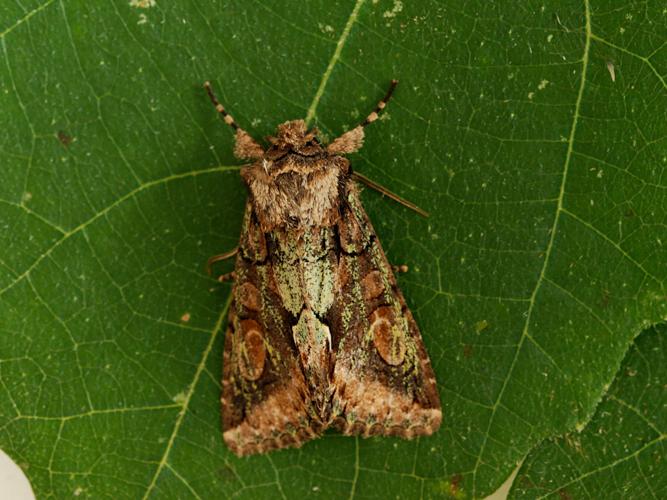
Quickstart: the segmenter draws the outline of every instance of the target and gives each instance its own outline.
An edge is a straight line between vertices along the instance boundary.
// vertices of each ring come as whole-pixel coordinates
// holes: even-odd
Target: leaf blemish
[[[609,60],[606,62],[606,66],[611,78],[612,82],[615,82],[616,78],[615,73],[615,67],[613,61]]]
[[[403,3],[399,0],[394,0],[394,3],[392,9],[384,12],[383,17],[388,19],[393,18],[399,13],[403,10]]]
[[[74,138],[63,131],[58,131],[57,136],[58,140],[66,147],[68,147],[74,140]]]
[[[129,5],[132,7],[145,9],[154,7],[156,5],[156,1],[154,0],[130,0],[130,1]]]
[[[186,395],[184,391],[181,391],[172,398],[173,399],[171,400],[180,405],[184,404],[186,400]]]
[[[334,32],[335,30],[334,29],[331,25],[327,24],[325,25],[321,23],[318,23],[318,27],[322,33],[329,34],[335,33]]]
[[[482,321],[478,321],[475,325],[475,329],[478,334],[485,330],[489,327],[489,322],[486,320],[480,320]]]

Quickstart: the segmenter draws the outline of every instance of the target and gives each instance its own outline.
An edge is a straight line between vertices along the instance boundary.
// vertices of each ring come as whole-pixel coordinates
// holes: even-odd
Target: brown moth
[[[365,177],[353,173],[345,155],[362,147],[365,126],[375,121],[398,83],[393,81],[388,93],[364,122],[324,146],[319,140],[317,129],[308,130],[303,120],[288,121],[278,126],[277,135],[269,138],[266,150],[238,125],[217,100],[208,82],[204,85],[216,109],[236,132],[235,156],[253,162],[240,169],[249,192],[238,249],[209,259],[209,264],[236,255],[233,292],[223,355],[222,416],[224,442],[239,456],[288,447],[298,447],[332,427],[347,435],[386,435],[407,438],[432,434],[440,426],[442,415],[434,374],[417,326],[407,306],[377,236],[361,204],[356,179],[378,188]]]

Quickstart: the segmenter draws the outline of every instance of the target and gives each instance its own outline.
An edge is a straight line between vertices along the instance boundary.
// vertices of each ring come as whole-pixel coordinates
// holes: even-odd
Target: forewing
[[[333,306],[332,322],[336,355],[333,379],[335,390],[333,401],[333,424],[346,434],[377,435],[394,435],[406,438],[433,433],[440,425],[442,416],[439,397],[434,374],[417,325],[406,304],[380,243],[360,202],[356,188],[350,180],[347,199],[338,227],[341,249],[339,265],[339,295]]]
[[[225,443],[238,455],[267,452],[273,449],[299,445],[321,433],[322,427],[313,415],[311,397],[293,345],[288,313],[283,307],[272,280],[271,260],[268,256],[266,242],[254,216],[250,202],[246,208],[242,236],[236,263],[233,297],[228,320],[223,359],[222,419]]]

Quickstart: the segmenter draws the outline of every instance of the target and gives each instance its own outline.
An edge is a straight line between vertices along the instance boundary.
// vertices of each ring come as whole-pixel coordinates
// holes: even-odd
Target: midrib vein
[[[558,227],[559,219],[563,209],[563,201],[568,172],[573,152],[573,147],[586,80],[590,43],[592,35],[591,30],[589,0],[584,0],[585,12],[585,43],[582,61],[582,71],[568,143],[559,193],[557,200],[557,206],[545,254],[543,265],[530,298],[529,305],[521,337],[517,346],[514,357],[499,393],[493,406],[489,421],[473,472],[473,490],[472,497],[476,498],[476,476],[482,461],[490,430],[493,425],[496,412],[503,397],[526,338],[530,337],[529,328],[536,299],[545,277],[545,273],[549,263]]]
[[[307,113],[305,121],[308,125],[315,116],[317,107],[326,87],[329,79],[336,64],[340,57],[342,51],[352,27],[356,21],[359,11],[365,0],[357,0],[357,1],[349,17],[341,35],[336,45],[334,52],[324,73],[321,82],[309,107]]]

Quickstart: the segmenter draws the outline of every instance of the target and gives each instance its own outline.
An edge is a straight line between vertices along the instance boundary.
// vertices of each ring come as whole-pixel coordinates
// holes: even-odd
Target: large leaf
[[[359,0],[355,2],[163,1],[45,1],[4,2],[0,8],[0,149],[3,161],[0,189],[0,444],[26,471],[39,496],[175,497],[235,495],[248,498],[313,496],[374,498],[454,495],[481,497],[499,485],[518,461],[541,440],[585,425],[615,374],[636,332],[667,317],[667,222],[666,17],[663,2],[490,2]],[[369,128],[363,152],[352,159],[354,167],[431,212],[427,221],[370,191],[363,198],[391,261],[411,267],[399,281],[421,327],[437,373],[445,414],[442,430],[431,438],[408,442],[385,438],[365,440],[329,435],[298,449],[238,460],[223,446],[219,423],[219,379],[228,285],[218,285],[202,271],[206,258],[236,245],[245,195],[232,152],[232,133],[219,122],[200,85],[209,78],[238,121],[259,138],[284,120],[307,116],[331,137],[356,124],[383,93],[391,77],[402,81],[384,119]]]

